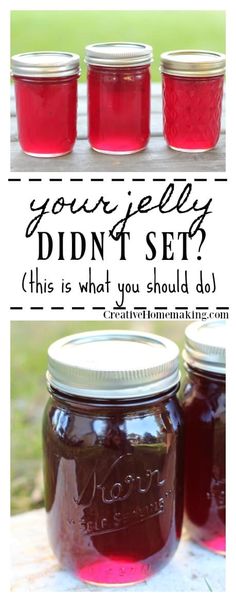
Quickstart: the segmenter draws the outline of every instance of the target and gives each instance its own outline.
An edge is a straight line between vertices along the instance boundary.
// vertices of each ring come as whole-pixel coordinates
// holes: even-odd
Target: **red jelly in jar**
[[[100,585],[127,585],[145,580],[166,565],[176,550],[181,534],[183,510],[183,447],[181,411],[176,394],[179,387],[178,347],[167,339],[148,334],[122,331],[99,331],[83,333],[61,339],[50,346],[47,378],[50,397],[45,410],[43,426],[45,498],[50,543],[61,565],[82,580]]]
[[[225,62],[225,56],[219,53],[207,51],[185,50],[165,52],[161,56],[161,64],[163,95],[163,110],[164,136],[168,145],[175,150],[200,152],[211,149],[217,144],[220,132]]]
[[[152,47],[142,44],[120,43],[109,43],[107,44],[94,44],[86,47],[86,62],[88,66],[88,137],[91,147],[98,152],[126,154],[137,152],[145,148],[148,142],[150,133],[150,64],[152,60]]]
[[[186,346],[183,355],[188,377],[188,382],[185,388],[184,407],[185,435],[185,509],[186,521],[190,535],[197,542],[210,550],[221,554],[225,553],[225,327],[225,321],[212,321],[200,322],[189,325],[186,330]]]
[[[78,55],[66,52],[34,52],[16,55],[12,57],[11,66],[15,86],[16,108],[19,142],[23,151],[27,154],[39,157],[54,157],[66,154],[72,151],[76,138],[77,104],[77,80],[80,74],[80,59]]]

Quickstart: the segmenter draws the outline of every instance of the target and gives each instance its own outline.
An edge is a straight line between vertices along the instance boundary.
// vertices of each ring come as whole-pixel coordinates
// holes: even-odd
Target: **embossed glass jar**
[[[127,154],[136,152],[144,149],[148,143],[150,132],[150,64],[152,60],[152,48],[144,44],[124,43],[109,43],[105,44],[93,44],[86,47],[86,56],[85,61],[88,65],[88,138],[91,146],[94,150],[105,153]]]
[[[225,323],[224,320],[190,324],[186,330],[186,346],[183,355],[187,372],[188,381],[185,388],[184,403],[185,438],[185,506],[186,522],[191,536],[200,544],[212,551],[223,554],[225,550]]]
[[[32,52],[13,56],[11,61],[12,73],[15,86],[16,108],[19,142],[23,151],[27,154],[39,157],[54,157],[66,154],[72,151],[76,138],[77,104],[77,80],[80,75],[80,59],[78,55],[67,52]]]
[[[50,543],[60,563],[84,581],[102,585],[122,585],[144,581],[168,562],[175,551],[180,538],[183,512],[183,484],[182,429],[181,413],[176,394],[179,386],[178,347],[167,339],[148,334],[122,330],[88,332],[61,339],[50,346],[47,379],[50,397],[45,410],[43,428],[44,454],[45,498]]]
[[[193,50],[168,51],[161,55],[161,64],[163,96],[163,114],[164,136],[168,145],[175,150],[200,152],[211,149],[217,144],[220,134],[223,88],[225,65],[225,55],[216,52]]]

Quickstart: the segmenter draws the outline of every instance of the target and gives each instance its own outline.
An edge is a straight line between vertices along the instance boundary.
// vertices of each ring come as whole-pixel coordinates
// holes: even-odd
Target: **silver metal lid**
[[[147,65],[151,63],[153,59],[152,47],[148,45],[140,43],[133,43],[120,42],[116,43],[106,43],[92,44],[85,47],[85,62],[90,65],[97,65],[109,67],[117,66],[115,67],[138,66]]]
[[[221,53],[211,51],[199,50],[177,50],[162,53],[160,59],[160,71],[163,73],[177,76],[192,77],[210,77],[224,74],[225,70],[225,55]]]
[[[226,336],[226,320],[208,320],[192,323],[186,328],[185,335],[185,348],[183,352],[183,360],[191,367],[205,371],[220,374],[225,374],[225,358]]]
[[[39,78],[52,78],[65,77],[73,75],[80,75],[80,57],[76,54],[68,52],[59,52],[43,51],[41,52],[24,53],[15,55],[11,58],[11,71],[12,75]]]
[[[177,345],[168,339],[143,332],[119,330],[88,331],[63,338],[53,343],[48,350],[48,366],[47,379],[48,385],[60,391],[71,395],[109,399],[139,398],[144,396],[148,396],[172,389],[179,381],[178,357],[179,353]]]

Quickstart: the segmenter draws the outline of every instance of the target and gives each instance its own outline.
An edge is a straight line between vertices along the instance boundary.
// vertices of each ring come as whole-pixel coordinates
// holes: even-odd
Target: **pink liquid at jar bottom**
[[[71,151],[76,140],[77,96],[77,77],[72,76],[64,78],[25,78],[14,76],[15,86],[16,106],[19,142],[24,152],[35,155],[42,156],[52,156],[65,154]]]
[[[90,66],[88,70],[88,115],[89,141],[93,149],[103,152],[112,153],[132,153],[143,149],[147,145],[150,132],[150,75],[149,66],[124,68],[101,68]]]
[[[177,150],[194,151],[202,151],[211,149],[216,145],[219,138],[220,132],[223,86],[224,76],[201,78],[194,78],[180,77],[163,74],[163,105],[164,135],[168,145]]]

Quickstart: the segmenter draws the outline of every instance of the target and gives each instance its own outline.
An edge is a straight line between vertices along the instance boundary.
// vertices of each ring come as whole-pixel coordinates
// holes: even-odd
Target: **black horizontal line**
[[[207,181],[207,178],[194,178],[194,181],[198,182],[199,180],[199,182],[202,181]]]
[[[85,308],[86,307],[78,306],[72,306],[72,308],[70,309],[75,310],[84,310]]]
[[[102,178],[91,178],[91,182],[102,182],[105,180]]]
[[[92,309],[95,310],[105,310],[106,308],[102,306],[101,307],[99,306],[93,306]]]
[[[186,180],[186,178],[173,178],[173,181],[178,182],[178,181],[181,182],[185,182]]]
[[[188,310],[188,306],[175,306],[175,309],[178,310]]]
[[[10,182],[21,181],[21,178],[8,178],[9,183]]]
[[[161,307],[155,306],[154,309],[159,310],[167,310],[167,306],[159,306]]]
[[[217,182],[223,182],[227,181],[227,178],[215,178],[214,180]]]
[[[33,310],[42,310],[45,308],[42,306],[31,306],[30,309]]]
[[[166,181],[166,178],[153,178],[154,183],[156,181],[160,182],[165,181]]]
[[[194,309],[199,310],[207,310],[210,308],[206,306],[207,307],[203,306],[196,306],[196,308]]]
[[[118,182],[118,181],[122,181],[123,183],[124,179],[125,178],[112,178],[111,181]]]
[[[24,308],[21,306],[10,306],[10,309],[13,310],[21,310]]]
[[[62,178],[49,178],[49,181],[54,182],[61,182],[62,180]]]
[[[33,182],[42,181],[42,178],[29,178],[29,182]]]
[[[124,306],[120,307],[117,306],[112,308],[115,310],[125,310],[126,308],[127,307],[122,307]]]
[[[229,310],[229,306],[227,307],[221,306],[217,306],[216,309],[219,310]]]
[[[79,181],[83,181],[83,178],[70,178],[70,181],[75,182]]]
[[[134,308],[132,309],[137,310],[145,310],[148,308],[145,306],[134,306]]]
[[[51,310],[64,310],[64,307],[51,306]]]
[[[144,182],[145,182],[145,178],[132,178],[132,181],[135,182],[141,182],[139,181]]]

